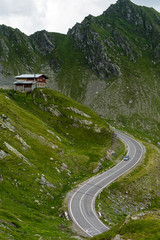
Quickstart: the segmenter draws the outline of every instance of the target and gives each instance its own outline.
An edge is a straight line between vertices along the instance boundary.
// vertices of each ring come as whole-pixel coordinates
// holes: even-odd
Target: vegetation
[[[0,76],[1,85],[6,85],[10,82],[13,88],[13,76],[20,73],[37,72],[44,72],[49,78],[49,86],[60,91],[78,101],[90,107],[95,111],[105,117],[107,121],[121,129],[135,130],[141,134],[145,133],[147,141],[153,140],[156,145],[158,145],[160,131],[159,118],[159,112],[160,104],[159,100],[160,90],[160,79],[159,64],[160,56],[159,39],[160,35],[159,20],[160,14],[154,10],[155,9],[138,6],[127,0],[124,2],[119,0],[101,15],[97,17],[87,16],[81,24],[77,24],[69,31],[67,35],[56,33],[50,33],[46,31],[37,32],[30,36],[27,36],[16,29],[0,25],[0,35],[1,43],[0,47],[1,59],[1,78]],[[120,74],[115,76],[114,71],[116,66],[120,69]],[[108,77],[101,78],[104,72],[108,72]]]
[[[146,152],[145,157],[141,163],[131,172],[124,177],[121,177],[119,180],[112,184],[102,192],[96,203],[97,207],[97,211],[100,211],[102,215],[102,220],[107,224],[111,226],[111,230],[108,232],[94,238],[93,239],[109,240],[119,234],[123,239],[146,239],[159,239],[160,229],[160,220],[159,216],[160,212],[160,198],[159,194],[160,184],[159,186],[160,178],[159,174],[160,160],[159,162],[160,155],[160,151],[156,147],[151,144],[143,143],[146,148]]]
[[[17,29],[13,29],[5,26],[0,26],[0,61],[1,85],[13,82],[13,75],[27,72],[42,72],[49,76],[49,86],[55,88],[69,96],[90,107],[100,115],[104,116],[106,121],[113,126],[125,131],[142,140],[147,150],[144,161],[131,173],[113,184],[101,194],[97,207],[106,223],[113,227],[109,232],[94,239],[110,239],[119,233],[124,239],[159,239],[159,180],[160,113],[160,72],[159,68],[160,56],[159,40],[160,36],[160,14],[153,9],[137,6],[128,0],[124,1],[118,0],[116,4],[112,6],[99,17],[88,16],[81,24],[76,24],[67,35],[56,33],[49,33],[45,31],[38,32],[28,37]],[[123,154],[124,149],[119,142],[114,142],[113,133],[109,129],[108,124],[92,111],[55,91],[46,89],[42,91],[36,90],[29,95],[11,91],[1,91],[0,98],[0,124],[1,128],[0,145],[0,154],[5,156],[0,160],[1,166],[0,180],[1,184],[1,233],[2,239],[12,238],[19,239],[36,239],[42,236],[46,239],[73,238],[69,227],[71,223],[64,218],[64,211],[63,202],[66,193],[78,183],[91,176],[100,159],[104,169],[116,163],[117,157]],[[106,148],[117,150],[111,161],[106,161]],[[152,230],[150,227],[152,221]]]
[[[136,239],[143,240],[158,240],[160,237],[160,221],[158,220],[159,218],[159,212],[153,211],[154,212],[150,212],[142,217],[140,219],[136,220],[129,219],[127,223],[125,222],[122,223],[118,225],[114,228],[109,231],[110,232],[105,233],[93,238],[93,240],[108,240],[113,239],[113,238],[116,234],[122,237],[122,239],[126,240],[129,239],[138,240]]]
[[[101,119],[98,115],[88,108],[57,92],[50,89],[37,89],[30,94],[22,93],[14,91],[0,91],[0,126],[1,130],[0,145],[0,190],[1,194],[0,203],[0,239],[37,239],[41,238],[48,239],[74,239],[73,235],[70,229],[71,221],[67,220],[64,213],[67,209],[63,204],[67,192],[76,186],[80,182],[93,175],[93,171],[97,166],[101,158],[106,159],[102,164],[104,169],[114,164],[115,157],[110,161],[105,158],[107,148],[116,150],[117,158],[120,153],[121,146],[119,142],[113,140],[113,133],[109,128],[105,121]]]

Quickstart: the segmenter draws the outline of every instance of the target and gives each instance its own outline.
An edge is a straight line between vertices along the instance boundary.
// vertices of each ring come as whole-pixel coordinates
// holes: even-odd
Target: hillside
[[[96,204],[97,211],[101,213],[103,221],[111,226],[111,230],[92,239],[97,240],[126,240],[131,239],[135,240],[139,239],[146,240],[156,240],[160,239],[160,191],[159,193],[160,185],[160,176],[159,172],[160,168],[160,151],[154,145],[142,142],[146,148],[146,152],[145,157],[135,170],[134,170],[122,178],[122,177],[117,181],[104,190],[97,199]]]
[[[80,182],[93,175],[93,172],[97,172],[114,164],[116,159],[123,153],[123,149],[106,123],[96,113],[63,95],[50,89],[38,90],[27,96],[25,93],[20,93],[12,91],[0,91],[0,127],[1,131],[0,144],[0,190],[1,194],[0,201],[0,239],[37,239],[41,238],[46,239],[74,239],[73,233],[70,229],[71,223],[65,216],[66,206],[64,202],[67,192],[77,185]],[[110,149],[116,151],[111,160],[107,160],[106,149]]]
[[[159,148],[160,144],[160,44],[160,14],[152,8],[137,6],[129,0],[119,0],[97,17],[89,16],[69,30],[67,35],[56,33],[50,33],[44,30],[28,36],[18,30],[2,25],[0,27],[0,86],[5,87],[12,86],[15,75],[23,73],[45,73],[49,78],[48,86],[59,91],[57,92],[50,89],[38,90],[29,95],[12,91],[0,91],[0,125],[1,129],[0,146],[0,158],[2,173],[0,173],[1,193],[1,215],[0,220],[2,231],[2,239],[35,239],[39,238],[52,239],[54,234],[54,239],[75,239],[70,229],[72,223],[66,220],[64,214],[66,207],[63,202],[66,194],[80,182],[93,175],[93,171],[100,168],[104,169],[114,164],[117,156],[121,155],[124,150],[118,141],[115,144],[113,132],[109,129],[107,122],[119,129],[125,130],[143,141],[147,149],[146,157],[142,163],[135,171],[112,185],[101,194],[97,202],[97,210],[101,212],[103,220],[114,227],[108,233],[94,239],[111,239],[117,235],[123,239],[135,239],[156,240],[160,238],[159,234],[160,230],[159,220],[160,158]],[[106,157],[106,148],[117,150],[111,161],[103,161]],[[74,101],[75,100],[93,109],[96,113]],[[64,93],[73,99],[72,100],[59,93]],[[106,120],[103,120],[98,116],[102,116]]]
[[[157,144],[159,140],[159,119],[160,121],[159,110],[160,81],[159,66],[160,59],[159,50],[160,22],[160,14],[151,8],[138,6],[127,0],[119,0],[116,4],[112,5],[99,17],[87,16],[81,24],[76,24],[73,28],[69,30],[68,35],[72,37],[80,50],[85,54],[89,64],[93,71],[97,72],[100,77],[88,82],[85,94],[85,99],[83,103],[89,106],[108,120],[113,125],[125,128],[129,131],[134,130],[138,131],[145,130],[145,136]]]
[[[64,93],[70,97],[88,106],[108,120],[111,124],[128,130],[140,132],[145,129],[145,138],[152,141],[158,145],[159,143],[158,135],[160,134],[159,123],[160,118],[159,114],[160,76],[159,72],[160,52],[159,40],[160,32],[160,14],[152,8],[143,7],[135,5],[129,0],[118,0],[115,4],[111,5],[102,15],[95,17],[90,15],[83,20],[82,23],[77,23],[73,28],[69,30],[67,35],[56,33],[50,33],[44,30],[28,36],[15,29],[2,25],[0,27],[0,84],[2,87],[13,86],[14,76],[21,73],[31,73],[38,72],[46,74],[49,78],[48,86]]]
[[[15,76],[21,73],[41,73],[46,74],[49,78],[48,86],[55,89],[60,89],[65,93],[72,96],[75,95],[81,100],[82,96],[78,89],[82,89],[83,92],[83,87],[86,83],[81,84],[82,76],[87,80],[90,76],[90,70],[87,71],[87,63],[84,56],[82,52],[74,48],[72,40],[67,36],[63,34],[55,33],[50,33],[44,30],[39,32],[37,32],[30,36],[25,35],[17,29],[10,28],[4,25],[0,25],[0,86],[4,88],[13,88],[13,83],[15,80]]]

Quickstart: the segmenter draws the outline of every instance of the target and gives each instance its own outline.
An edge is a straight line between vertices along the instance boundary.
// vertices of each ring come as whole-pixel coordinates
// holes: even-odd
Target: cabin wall
[[[21,78],[16,78],[17,80],[17,82],[14,87],[15,90],[25,92],[23,91],[27,92],[32,91],[36,88],[45,88],[47,83],[46,79],[47,79],[45,75],[43,75],[37,78],[33,78],[31,77],[29,78],[25,77],[27,78],[19,77]]]
[[[24,85],[15,85],[14,89],[18,91],[19,91],[23,92],[24,90]]]
[[[45,88],[46,87],[46,83],[42,82],[37,82],[37,88]]]

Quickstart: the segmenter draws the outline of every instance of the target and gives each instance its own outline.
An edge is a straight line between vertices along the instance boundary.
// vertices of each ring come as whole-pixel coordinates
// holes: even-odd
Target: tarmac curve
[[[127,135],[116,130],[115,132],[120,140],[124,143],[127,149],[127,154],[130,157],[128,161],[123,160],[115,166],[105,172],[90,179],[77,188],[72,195],[69,200],[68,204],[68,208],[69,214],[72,220],[87,236],[92,237],[96,235],[100,234],[109,230],[109,227],[104,224],[99,218],[95,210],[95,200],[98,194],[106,187],[122,175],[127,172],[131,169],[136,166],[141,159],[145,150],[143,145],[134,139]]]

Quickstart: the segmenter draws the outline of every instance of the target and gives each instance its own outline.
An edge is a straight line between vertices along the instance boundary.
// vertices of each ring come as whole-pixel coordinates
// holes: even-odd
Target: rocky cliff
[[[86,58],[92,69],[96,71],[98,74],[104,78],[111,76],[121,76],[121,56],[127,56],[129,61],[135,62],[142,57],[146,53],[150,54],[153,61],[159,62],[159,41],[160,33],[159,29],[160,21],[160,14],[153,9],[151,9],[144,7],[140,7],[134,4],[128,0],[118,0],[116,4],[110,6],[101,16],[97,17],[90,16],[86,17],[82,23],[80,24],[77,23],[73,28],[68,31],[68,35],[72,37],[77,47],[81,49],[84,53]]]
[[[127,0],[118,0],[116,4],[110,6],[101,16],[97,17],[88,16],[81,24],[76,24],[73,28],[69,30],[68,34],[74,41],[76,47],[84,53],[88,63],[94,72],[96,72],[98,77],[88,81],[86,89],[84,103],[92,108],[100,114],[107,118],[113,124],[138,131],[145,131],[145,136],[150,137],[158,144],[158,139],[157,132],[159,132],[159,123],[160,117],[159,113],[160,79],[159,75],[160,49],[160,14],[151,8],[138,6]]]
[[[22,73],[45,73],[49,78],[49,87],[57,89],[69,96],[89,106],[103,116],[113,124],[117,124],[121,127],[127,126],[133,129],[145,130],[147,137],[151,134],[155,136],[159,128],[160,114],[159,116],[160,76],[159,72],[160,56],[160,14],[152,8],[143,7],[135,5],[129,0],[119,0],[112,5],[98,17],[88,16],[81,23],[77,23],[66,35],[44,31],[37,32],[29,37],[17,30],[3,25],[0,27],[0,78],[1,86],[10,84],[13,87],[14,75]],[[154,141],[158,143],[158,136]]]
[[[21,32],[17,29],[13,29],[4,25],[0,26],[0,50],[1,54],[0,59],[0,75],[1,87],[3,84],[8,85],[12,85],[14,80],[14,76],[18,74],[23,73],[46,72],[52,76],[56,72],[59,70],[59,66],[58,61],[55,56],[55,40],[53,34],[48,33],[45,31],[37,32],[29,37]],[[52,55],[52,58],[49,57]]]
[[[92,70],[96,72],[99,76],[100,78],[104,79],[109,77],[110,76],[119,76],[120,74],[120,70],[117,64],[112,61],[111,60],[110,56],[107,50],[106,41],[101,38],[100,34],[92,29],[92,24],[93,26],[95,22],[96,24],[96,19],[91,16],[87,16],[84,21],[80,24],[77,23],[73,28],[68,31],[68,35],[72,37],[73,38],[75,43],[79,49],[81,49],[84,54],[86,59]]]

